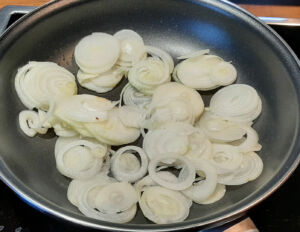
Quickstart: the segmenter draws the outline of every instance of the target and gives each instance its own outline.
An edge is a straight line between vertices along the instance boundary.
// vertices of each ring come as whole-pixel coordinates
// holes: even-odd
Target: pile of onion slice
[[[58,171],[64,175],[73,179],[87,179],[94,176],[102,169],[103,159],[106,155],[108,150],[108,146],[106,144],[102,144],[97,141],[93,139],[85,139],[77,137],[71,137],[67,138],[61,137],[56,141],[55,150],[55,154],[56,164]]]
[[[37,108],[43,110],[48,110],[50,102],[54,99],[58,99],[62,97],[69,96],[77,94],[77,88],[74,75],[69,71],[53,62],[35,62],[31,61],[26,65],[20,68],[17,73],[15,79],[15,88],[19,98],[26,107],[30,109]]]
[[[20,100],[30,110],[22,110],[19,115],[19,126],[27,136],[33,137],[37,134],[45,134],[51,127],[59,137],[56,142],[54,151],[57,170],[63,175],[71,179],[67,192],[67,198],[82,214],[95,219],[116,223],[127,223],[135,217],[138,205],[146,218],[155,223],[160,224],[181,222],[188,217],[192,203],[206,205],[221,201],[226,192],[226,185],[242,185],[259,177],[263,170],[263,162],[257,152],[262,149],[254,123],[262,110],[262,101],[257,91],[251,86],[244,84],[231,84],[236,80],[237,72],[234,66],[217,55],[210,55],[208,49],[177,57],[181,62],[174,67],[173,58],[165,51],[159,48],[146,45],[142,37],[134,30],[124,29],[112,34],[96,32],[82,38],[75,47],[74,56],[78,68],[77,79],[81,86],[99,93],[103,93],[113,90],[124,77],[128,79],[120,94],[120,99],[116,101],[89,94],[78,94],[74,75],[65,69],[52,62],[30,62],[18,70],[15,80],[15,87]],[[212,96],[209,104],[206,108],[198,90],[209,90],[225,85]],[[171,75],[175,81],[171,83]],[[142,143],[142,147],[134,146]]]
[[[232,84],[236,80],[237,76],[237,72],[234,66],[229,62],[224,61],[221,57],[214,55],[208,55],[209,50],[201,50],[201,51],[184,56],[178,57],[181,59],[187,59],[177,65],[173,73],[173,77],[175,81],[179,82],[189,87],[199,90],[209,90],[214,89],[220,86],[224,86]]]

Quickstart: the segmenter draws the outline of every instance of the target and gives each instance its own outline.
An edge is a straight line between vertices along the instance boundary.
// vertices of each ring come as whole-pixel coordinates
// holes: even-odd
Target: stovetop
[[[298,168],[282,187],[274,193],[268,198],[257,206],[247,212],[246,216],[220,228],[211,229],[206,232],[219,232],[224,231],[224,229],[248,216],[252,219],[260,231],[265,232],[283,232],[281,231],[293,232],[300,231],[300,212],[298,208],[300,205],[300,168]],[[0,232],[91,232],[96,230],[83,228],[42,213],[31,207],[18,198],[16,194],[0,181]],[[277,25],[272,23],[272,28],[276,30],[287,42],[300,58],[300,24],[297,26]],[[9,6],[0,11],[0,34],[15,21],[28,12],[34,9],[34,7],[23,7]],[[272,19],[268,18],[269,22],[277,22],[281,19]]]

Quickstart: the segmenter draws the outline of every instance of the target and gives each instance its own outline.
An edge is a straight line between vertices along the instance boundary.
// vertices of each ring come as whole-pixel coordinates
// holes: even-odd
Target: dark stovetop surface
[[[298,168],[282,187],[261,203],[252,209],[247,213],[252,219],[260,231],[265,232],[295,232],[300,231],[300,212],[298,208],[300,205],[300,168]],[[20,200],[5,184],[0,181],[0,232],[84,232],[90,232],[96,230],[85,229],[65,222],[58,219],[39,212]],[[272,26],[288,43],[292,47],[296,54],[300,57],[300,26]],[[10,23],[19,18],[22,14],[16,14],[11,18]],[[210,231],[218,232],[223,230],[218,228]]]

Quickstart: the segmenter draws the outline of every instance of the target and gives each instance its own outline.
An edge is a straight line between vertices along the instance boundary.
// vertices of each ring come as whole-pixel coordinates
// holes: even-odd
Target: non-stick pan
[[[137,231],[176,230],[225,222],[245,211],[267,197],[285,181],[299,163],[300,140],[299,127],[300,73],[299,62],[293,52],[276,33],[256,18],[231,3],[212,0],[94,0],[87,1],[76,0],[64,0],[52,2],[27,15],[11,27],[0,39],[0,178],[22,198],[34,207],[41,211],[87,227],[120,231],[125,230]],[[246,83],[256,88],[262,99],[263,111],[253,127],[258,131],[263,148],[260,154],[264,163],[263,174],[256,180],[241,186],[228,187],[225,197],[220,201],[211,205],[193,205],[188,218],[184,222],[165,225],[153,225],[139,210],[134,220],[127,224],[117,224],[99,221],[85,217],[73,206],[68,201],[66,197],[67,186],[70,180],[59,174],[55,167],[54,148],[56,137],[50,133],[45,136],[29,138],[22,133],[18,125],[18,113],[25,108],[18,99],[14,86],[14,77],[18,68],[30,61],[53,61],[63,66],[75,74],[78,70],[73,58],[74,45],[84,36],[97,31],[112,33],[125,28],[133,29],[141,34],[147,44],[159,47],[167,51],[174,57],[201,49],[208,49],[234,64],[238,71],[237,83]],[[119,97],[120,91],[126,79],[119,86],[109,93],[100,95],[116,101]],[[203,93],[203,97],[208,101],[211,93]],[[81,93],[94,93],[81,89]]]

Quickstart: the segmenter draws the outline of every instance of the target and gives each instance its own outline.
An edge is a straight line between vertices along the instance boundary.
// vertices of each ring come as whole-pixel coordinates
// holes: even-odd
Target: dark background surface
[[[248,212],[248,216],[250,216],[261,232],[275,232],[280,231],[295,232],[300,231],[300,213],[299,209],[300,203],[300,168],[298,168],[292,176],[281,188],[260,204],[255,207]],[[96,231],[94,230],[89,230],[69,224],[47,215],[43,214],[32,208],[20,200],[5,184],[0,181],[0,231],[5,232],[85,232]],[[277,26],[275,28],[286,40],[298,55],[300,57],[300,27],[288,27]],[[264,0],[266,1],[232,1],[238,3],[252,3],[257,2],[262,3],[270,3],[271,1]],[[277,3],[281,2],[286,4],[294,2],[300,5],[300,1],[282,1],[278,0]],[[213,230],[217,232],[222,230]]]

